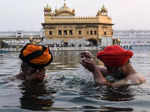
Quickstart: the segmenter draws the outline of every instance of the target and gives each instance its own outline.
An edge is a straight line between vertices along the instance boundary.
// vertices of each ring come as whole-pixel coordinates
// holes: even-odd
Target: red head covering
[[[133,52],[129,50],[126,50],[117,45],[112,45],[114,46],[109,46],[105,48],[104,49],[103,51],[99,51],[97,54],[97,58],[104,62],[105,65],[112,67],[118,67],[122,66],[128,62],[129,58],[131,58],[133,56]]]

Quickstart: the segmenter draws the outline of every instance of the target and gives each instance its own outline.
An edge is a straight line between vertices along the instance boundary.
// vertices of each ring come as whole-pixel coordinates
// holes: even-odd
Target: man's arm
[[[130,86],[143,84],[146,80],[145,79],[141,77],[140,79],[138,76],[138,80],[137,80],[133,79],[125,79],[117,81],[111,84],[110,86],[115,87],[126,86]],[[136,77],[136,79],[137,79],[137,78],[136,74],[134,77]]]
[[[126,86],[135,85],[139,85],[145,83],[143,82],[147,82],[146,81],[143,75],[139,73],[137,73],[130,63],[127,64],[122,67],[122,69],[123,71],[126,76],[127,77],[123,79],[115,82],[111,84],[113,87]]]
[[[91,72],[92,72],[95,82],[98,84],[110,85],[110,83],[106,80],[101,71],[100,67],[98,67],[93,59],[87,59],[87,58],[83,60],[82,59],[81,63],[85,68]]]
[[[109,83],[103,75],[101,71],[101,68],[97,66],[96,67],[95,69],[92,73],[94,77],[94,79],[97,84],[110,85],[112,84],[110,83]]]

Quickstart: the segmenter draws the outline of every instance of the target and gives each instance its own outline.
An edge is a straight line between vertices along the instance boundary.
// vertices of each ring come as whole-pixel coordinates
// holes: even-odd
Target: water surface
[[[146,77],[147,81],[145,84],[139,86],[135,86],[123,88],[111,88],[104,86],[96,86],[93,81],[91,73],[86,70],[80,65],[79,61],[80,61],[79,57],[80,51],[59,51],[53,52],[54,57],[54,61],[51,65],[47,67],[47,71],[48,77],[46,82],[41,84],[28,84],[18,80],[10,80],[9,77],[14,77],[20,70],[20,65],[21,61],[18,58],[18,53],[10,53],[0,54],[0,112],[19,112],[48,111],[57,112],[61,111],[76,112],[148,112],[150,108],[150,85],[149,87],[150,81],[150,51],[146,50],[134,50],[135,54],[131,61],[135,69]],[[93,54],[96,55],[96,51],[93,51]]]

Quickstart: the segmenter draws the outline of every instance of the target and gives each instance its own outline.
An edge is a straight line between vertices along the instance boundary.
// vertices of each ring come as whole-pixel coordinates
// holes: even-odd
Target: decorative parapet
[[[49,17],[51,16],[45,18],[45,23],[101,23],[112,24],[112,19],[111,18],[107,16],[93,17],[74,17],[64,16],[66,17],[62,16],[56,16],[58,17],[53,16]]]

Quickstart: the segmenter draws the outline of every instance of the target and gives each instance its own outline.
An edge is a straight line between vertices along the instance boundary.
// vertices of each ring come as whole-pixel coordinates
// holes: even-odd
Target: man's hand
[[[92,59],[94,56],[90,53],[92,52],[86,51],[80,53],[80,58],[83,59],[81,58]]]
[[[95,72],[96,66],[96,64],[94,60],[93,59],[89,59],[85,58],[86,59],[82,59],[80,63],[88,70],[91,72]]]
[[[92,58],[94,57],[90,52],[86,51],[84,53],[83,51],[80,55],[81,59],[81,62],[80,62],[85,68],[91,72],[92,72],[93,75],[96,83],[102,85],[106,85],[111,86],[111,82],[110,84],[105,78],[101,72],[100,68],[98,67],[97,66],[95,60]]]

